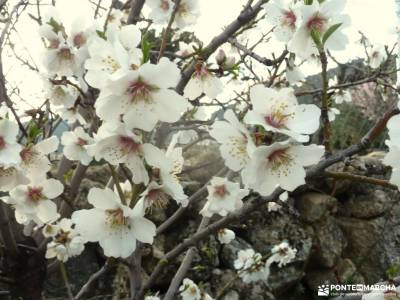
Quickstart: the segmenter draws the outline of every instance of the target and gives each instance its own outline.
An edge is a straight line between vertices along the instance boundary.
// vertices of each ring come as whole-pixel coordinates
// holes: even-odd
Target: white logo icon
[[[321,285],[319,286],[318,287],[318,296],[329,296],[329,285]]]

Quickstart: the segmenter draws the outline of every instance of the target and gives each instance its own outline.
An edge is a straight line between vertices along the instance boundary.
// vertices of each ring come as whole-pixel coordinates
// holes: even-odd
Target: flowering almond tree
[[[344,149],[334,148],[332,127],[342,105],[353,103],[349,88],[369,82],[397,93],[398,89],[386,67],[394,56],[394,49],[372,44],[363,36],[368,74],[360,80],[343,82],[328,77],[328,64],[336,63],[335,51],[346,49],[350,41],[344,31],[352,22],[344,12],[347,0],[244,0],[236,18],[222,30],[209,26],[215,36],[207,45],[197,37],[194,28],[200,14],[200,0],[163,0],[91,1],[94,15],[67,22],[67,15],[54,1],[2,0],[0,7],[3,16],[0,39],[0,186],[1,276],[7,279],[7,292],[12,299],[42,299],[43,286],[48,278],[59,272],[64,280],[68,299],[87,299],[102,277],[115,274],[116,266],[127,266],[129,282],[127,299],[221,299],[230,287],[222,285],[215,295],[188,276],[198,242],[213,236],[222,244],[231,244],[239,233],[232,227],[259,210],[277,210],[291,206],[287,200],[295,190],[308,184],[313,178],[328,176],[360,180],[356,175],[326,172],[325,169],[365,150],[387,127],[389,136],[384,163],[393,168],[390,180],[384,183],[397,189],[400,183],[400,105],[389,109],[360,141]],[[250,248],[239,251],[233,265],[244,285],[259,281],[268,282],[271,267],[282,268],[292,263],[298,252],[288,241],[284,240],[261,254]],[[7,78],[5,51],[12,53],[14,63],[21,65],[21,78],[27,68],[38,74],[37,84],[43,86],[42,103],[26,109],[25,102]],[[186,158],[190,148],[204,149],[212,144],[218,147],[224,167],[218,172],[207,171],[208,179],[192,190],[187,175],[189,168],[209,170],[210,161],[189,162]],[[103,265],[81,287],[71,288],[67,265],[86,251],[95,251]],[[41,43],[41,62],[25,58],[13,44],[16,26],[25,17]],[[197,223],[197,230],[164,251],[156,251],[157,241],[171,233],[174,225],[188,226],[189,221]],[[82,191],[89,169],[101,166],[108,170],[108,183]],[[305,79],[302,69],[305,63],[319,66],[320,86],[298,89]],[[158,280],[168,266],[177,265],[167,284],[159,284]],[[264,46],[279,41],[283,52],[271,55]],[[156,212],[161,212],[167,217],[161,222],[157,221]],[[254,31],[261,32],[262,37],[254,42]],[[300,96],[311,95],[312,101],[304,102]],[[371,178],[363,178],[371,183],[384,184]],[[150,260],[152,264],[150,271],[144,267]]]

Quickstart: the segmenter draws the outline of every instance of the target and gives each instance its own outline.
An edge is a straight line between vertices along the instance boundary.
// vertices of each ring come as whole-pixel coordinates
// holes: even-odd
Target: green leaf
[[[322,45],[326,45],[325,44],[328,39],[342,24],[343,23],[337,23],[339,24],[335,24],[330,27],[325,33],[322,39]]]
[[[317,31],[313,29],[312,29],[310,33],[312,38],[318,49],[322,49],[323,47],[323,45],[321,41],[320,33]]]
[[[62,24],[57,22],[54,18],[50,18],[50,20],[46,23],[51,26],[54,32],[57,34],[61,31],[62,32],[64,32],[64,28]]]
[[[312,5],[313,1],[314,0],[304,0],[305,5]]]
[[[149,40],[147,34],[145,34],[142,39],[141,44],[141,48],[143,56],[142,59],[142,64],[143,64],[150,60],[150,53],[152,46],[153,48],[153,43]]]
[[[104,31],[96,30],[97,35],[101,38],[105,40],[107,40],[106,33]]]
[[[28,126],[27,133],[28,133],[28,137],[29,141],[34,141],[41,133],[41,129],[40,129],[35,121],[31,121]]]

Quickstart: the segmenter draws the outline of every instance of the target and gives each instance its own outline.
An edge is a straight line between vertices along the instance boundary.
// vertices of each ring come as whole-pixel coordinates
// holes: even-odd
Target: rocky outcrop
[[[322,284],[357,283],[374,283],[386,278],[386,272],[390,267],[399,265],[400,233],[399,225],[400,213],[399,196],[393,191],[363,183],[358,183],[347,181],[334,181],[327,179],[312,183],[311,188],[295,191],[279,211],[269,212],[266,204],[248,218],[230,225],[230,229],[235,231],[236,239],[228,245],[221,245],[213,235],[197,244],[192,267],[187,275],[213,296],[220,294],[224,286],[229,286],[220,298],[227,300],[265,299],[306,300],[315,297],[318,286]],[[296,258],[289,264],[280,268],[276,264],[272,265],[269,280],[245,285],[238,277],[233,265],[239,250],[251,248],[263,255],[269,255],[273,246],[286,241],[297,250]],[[147,275],[153,270],[159,258],[195,231],[200,218],[198,211],[202,201],[191,207],[177,223],[156,239],[154,245],[145,248],[142,265]],[[375,154],[353,159],[343,164],[338,164],[331,168],[332,171],[346,171],[379,178],[388,178],[388,170],[381,164],[379,156]],[[74,287],[81,287],[82,279],[98,268],[95,260],[101,258],[101,254],[93,250],[89,256],[68,262],[69,271],[72,275],[70,279]],[[102,168],[90,167],[89,176],[83,183],[79,196],[83,203],[89,188],[95,186],[104,186],[103,175],[109,171]],[[159,291],[163,294],[185,255],[181,255],[178,260],[168,264],[154,286],[154,292]],[[166,210],[153,210],[149,216],[158,225],[176,210],[176,204],[172,203]],[[90,267],[87,274],[74,275],[75,266],[83,263],[82,259],[90,261]],[[205,174],[197,173],[186,179],[196,181],[206,181]],[[124,276],[122,270],[118,277],[118,284],[124,284]],[[107,286],[104,281],[99,281],[100,286]],[[212,159],[214,154],[204,154]]]

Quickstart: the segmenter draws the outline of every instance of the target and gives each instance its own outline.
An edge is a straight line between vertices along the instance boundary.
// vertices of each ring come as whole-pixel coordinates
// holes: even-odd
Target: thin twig
[[[175,0],[175,4],[168,23],[166,28],[165,28],[161,44],[158,56],[157,61],[160,61],[164,53],[167,43],[169,36],[176,14],[178,11],[181,0]]]
[[[359,182],[369,183],[370,184],[382,186],[387,188],[395,190],[399,190],[399,187],[395,185],[390,183],[386,180],[368,177],[369,176],[365,176],[354,174],[347,172],[339,172],[325,171],[325,174],[329,177],[340,180],[349,180]]]

